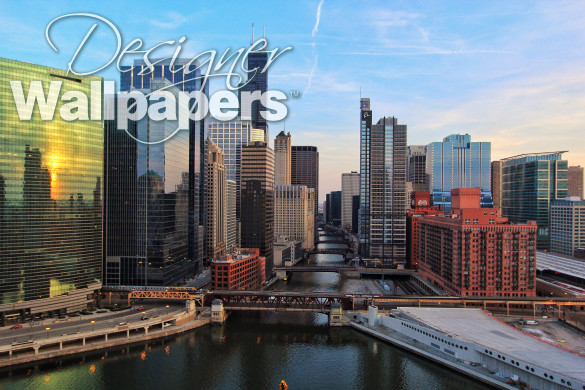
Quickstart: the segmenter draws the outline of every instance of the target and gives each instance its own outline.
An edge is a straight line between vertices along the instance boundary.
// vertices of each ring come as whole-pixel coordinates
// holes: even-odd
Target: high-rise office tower
[[[412,183],[412,191],[427,191],[428,189],[426,177],[426,145],[412,145],[407,147],[407,182]]]
[[[501,174],[501,161],[498,160],[491,163],[491,189],[493,201],[493,208],[501,208],[501,193],[502,189]]]
[[[583,190],[584,172],[584,168],[580,166],[569,166],[568,171],[568,196],[573,197],[578,197],[583,198]]]
[[[352,206],[353,196],[359,195],[360,178],[360,174],[357,172],[353,172],[349,173],[342,173],[342,193],[341,216],[341,226],[346,229],[350,231],[352,230]]]
[[[258,91],[263,94],[268,90],[268,71],[263,71],[268,61],[268,52],[265,47],[261,50],[249,53],[247,57],[247,62],[248,78],[246,84],[240,88],[241,93],[245,91],[250,92]],[[259,99],[252,102],[251,111],[251,122],[253,128],[263,130],[265,139],[261,140],[268,144],[268,128],[266,119],[262,117],[261,112],[265,110],[265,108]]]
[[[239,247],[238,231],[239,231],[237,223],[236,212],[236,182],[232,180],[226,180],[226,253],[231,253],[237,247]]]
[[[208,134],[210,139],[224,152],[224,161],[226,169],[227,179],[235,181],[236,185],[236,215],[239,222],[240,216],[241,169],[241,158],[242,148],[246,146],[251,140],[253,130],[250,121],[243,121],[239,120],[229,121],[220,121],[210,120],[209,125]]]
[[[60,114],[64,101],[58,100],[54,117],[50,122],[42,120],[38,106],[33,109],[32,119],[21,121],[9,85],[13,81],[20,81],[27,97],[31,81],[41,81],[46,94],[51,82],[62,82],[60,96],[71,91],[79,91],[90,97],[90,85],[102,89],[102,79],[94,76],[75,76],[66,71],[23,62],[0,58],[0,83],[3,87],[0,95],[0,326],[32,319],[44,315],[79,311],[94,303],[94,295],[102,287],[102,219],[103,129],[101,121],[65,121]]]
[[[197,272],[202,268],[203,248],[203,227],[202,172],[201,122],[189,122],[190,131],[179,132],[163,143],[147,144],[134,141],[126,132],[118,130],[118,123],[106,120],[105,125],[105,223],[104,235],[106,239],[105,252],[105,284],[110,285],[174,285]],[[178,125],[177,121],[169,120],[155,121],[146,116],[137,122],[129,121],[128,130],[132,136],[142,141],[156,142],[171,134]],[[166,78],[150,79],[148,92],[163,88],[177,96],[180,90]]]
[[[536,221],[538,226],[538,250],[545,250],[549,248],[549,213],[551,201],[566,199],[568,192],[568,161],[562,159],[563,152],[552,152],[550,153],[539,153],[519,155],[501,160],[501,168],[502,194],[501,198],[502,208],[502,215],[515,223],[521,223],[529,221]]]
[[[276,137],[274,142],[275,164],[275,185],[291,185],[291,159],[292,155],[291,146],[291,138],[290,131],[287,135],[282,130]]]
[[[446,211],[450,211],[450,199],[451,189],[460,188],[481,188],[481,207],[493,207],[490,186],[491,142],[471,142],[470,135],[453,134],[444,138],[442,142],[434,142],[427,145],[426,168],[429,189],[433,205],[442,207]]]
[[[315,193],[314,189],[303,186],[296,186],[288,185],[284,186],[275,186],[275,237],[283,236],[290,240],[301,241],[303,249],[312,249],[314,246],[314,221],[315,217],[314,202]]]
[[[359,229],[360,255],[364,257],[379,258],[386,264],[398,263],[404,263],[406,258],[406,184],[407,126],[398,124],[397,118],[391,117],[383,117],[374,125],[371,120],[370,99],[364,98],[360,102],[360,121],[361,125],[360,160],[360,224]]]
[[[132,66],[121,66],[121,76],[120,91],[129,91],[133,89],[150,89],[152,80],[165,79],[179,90],[187,93],[200,90],[209,97],[209,82],[203,88],[201,78],[200,62],[184,58],[177,58],[172,64],[170,59],[153,60],[156,64],[149,68],[143,60],[137,59]],[[196,262],[196,271],[200,273],[204,254],[204,247],[200,244],[204,242],[204,238],[201,234],[205,229],[205,184],[204,179],[205,165],[204,158],[200,158],[204,153],[207,123],[207,119],[190,123],[190,131],[196,132],[196,137],[190,137],[190,147],[193,152],[189,155],[191,167],[189,181],[195,191],[190,191],[189,208],[190,219],[189,224],[189,257]]]
[[[341,225],[342,209],[342,191],[334,191],[326,195],[327,211],[327,223],[335,226],[340,227]]]
[[[206,163],[207,167],[206,176],[206,195],[207,199],[206,206],[206,257],[210,261],[224,255],[226,251],[226,247],[227,197],[227,191],[226,174],[224,162],[224,155],[220,148],[209,139],[206,140]]]
[[[359,217],[360,201],[360,197],[361,196],[357,195],[352,197],[352,228],[351,232],[355,234],[356,233],[358,233],[359,225]]]
[[[263,142],[253,142],[242,148],[241,159],[241,246],[248,248],[260,248],[260,256],[266,257],[266,273],[267,279],[272,273],[274,230],[274,152]]]
[[[568,197],[564,200],[560,200],[551,202],[550,215],[550,251],[556,253],[568,256],[575,256],[576,249],[585,248],[585,201],[578,197]]]
[[[292,185],[304,185],[315,190],[315,210],[318,210],[319,184],[319,153],[317,147],[313,146],[292,146],[291,149],[292,153],[291,162],[291,181]],[[314,231],[316,236],[318,235],[317,222],[316,218]]]

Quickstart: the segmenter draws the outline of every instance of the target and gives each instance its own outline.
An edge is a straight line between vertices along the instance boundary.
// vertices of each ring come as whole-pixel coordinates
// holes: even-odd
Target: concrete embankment
[[[19,366],[24,366],[34,363],[68,356],[73,356],[89,352],[108,349],[123,346],[142,343],[172,336],[206,325],[210,323],[210,318],[206,316],[202,318],[194,318],[193,314],[186,318],[177,318],[176,325],[169,326],[143,333],[133,333],[127,332],[126,337],[108,338],[107,335],[113,335],[116,330],[106,330],[101,335],[96,332],[91,332],[81,333],[74,335],[75,339],[71,337],[65,338],[59,338],[44,340],[40,343],[35,343],[28,346],[29,350],[18,350],[18,346],[10,346],[9,355],[4,354],[4,358],[0,360],[0,367]],[[53,346],[55,348],[43,350],[43,348]],[[120,333],[118,329],[116,333]]]
[[[444,358],[422,348],[417,347],[408,340],[397,335],[393,336],[386,331],[381,329],[377,329],[361,324],[354,322],[350,322],[350,326],[355,329],[392,344],[400,348],[425,358],[437,364],[440,364],[457,372],[473,378],[496,388],[501,389],[511,390],[516,388],[486,374],[479,372],[478,368]]]

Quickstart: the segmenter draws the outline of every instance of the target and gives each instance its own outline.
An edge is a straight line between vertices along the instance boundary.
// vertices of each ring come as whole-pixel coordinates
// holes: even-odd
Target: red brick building
[[[450,294],[465,296],[492,296],[519,297],[536,296],[536,222],[530,221],[525,224],[510,224],[507,219],[501,216],[501,210],[497,208],[480,208],[480,189],[455,189],[451,191],[452,203],[452,213],[448,214],[421,217],[418,221],[418,263],[420,275],[439,286]]]
[[[413,191],[411,194],[411,210],[408,210],[407,215],[407,268],[416,269],[418,268],[418,222],[420,218],[425,215],[437,215],[443,213],[437,206],[431,206],[430,196],[430,192],[426,191]]]
[[[265,282],[265,257],[259,256],[259,249],[256,248],[252,249],[236,249],[234,254],[224,256],[219,259],[214,260],[211,264],[211,282],[213,290],[258,290]]]

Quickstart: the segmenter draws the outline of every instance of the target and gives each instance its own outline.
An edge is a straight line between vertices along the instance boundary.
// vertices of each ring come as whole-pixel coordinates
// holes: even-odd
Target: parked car
[[[13,326],[12,325],[11,329],[19,329],[24,327],[20,324],[18,324]]]

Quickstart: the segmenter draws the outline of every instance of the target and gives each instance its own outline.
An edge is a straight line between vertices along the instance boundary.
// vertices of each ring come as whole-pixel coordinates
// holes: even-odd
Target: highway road
[[[22,342],[80,332],[84,332],[101,329],[111,328],[122,322],[134,323],[139,322],[144,315],[151,317],[162,316],[179,312],[184,310],[182,305],[169,305],[169,308],[161,304],[144,304],[144,309],[139,311],[135,308],[142,306],[138,304],[133,308],[117,312],[110,312],[98,314],[82,315],[75,317],[66,317],[66,319],[45,319],[38,324],[31,326],[30,323],[24,323],[22,328],[16,329],[5,327],[0,330],[0,345],[9,345],[14,342]],[[92,325],[91,321],[96,321]]]

